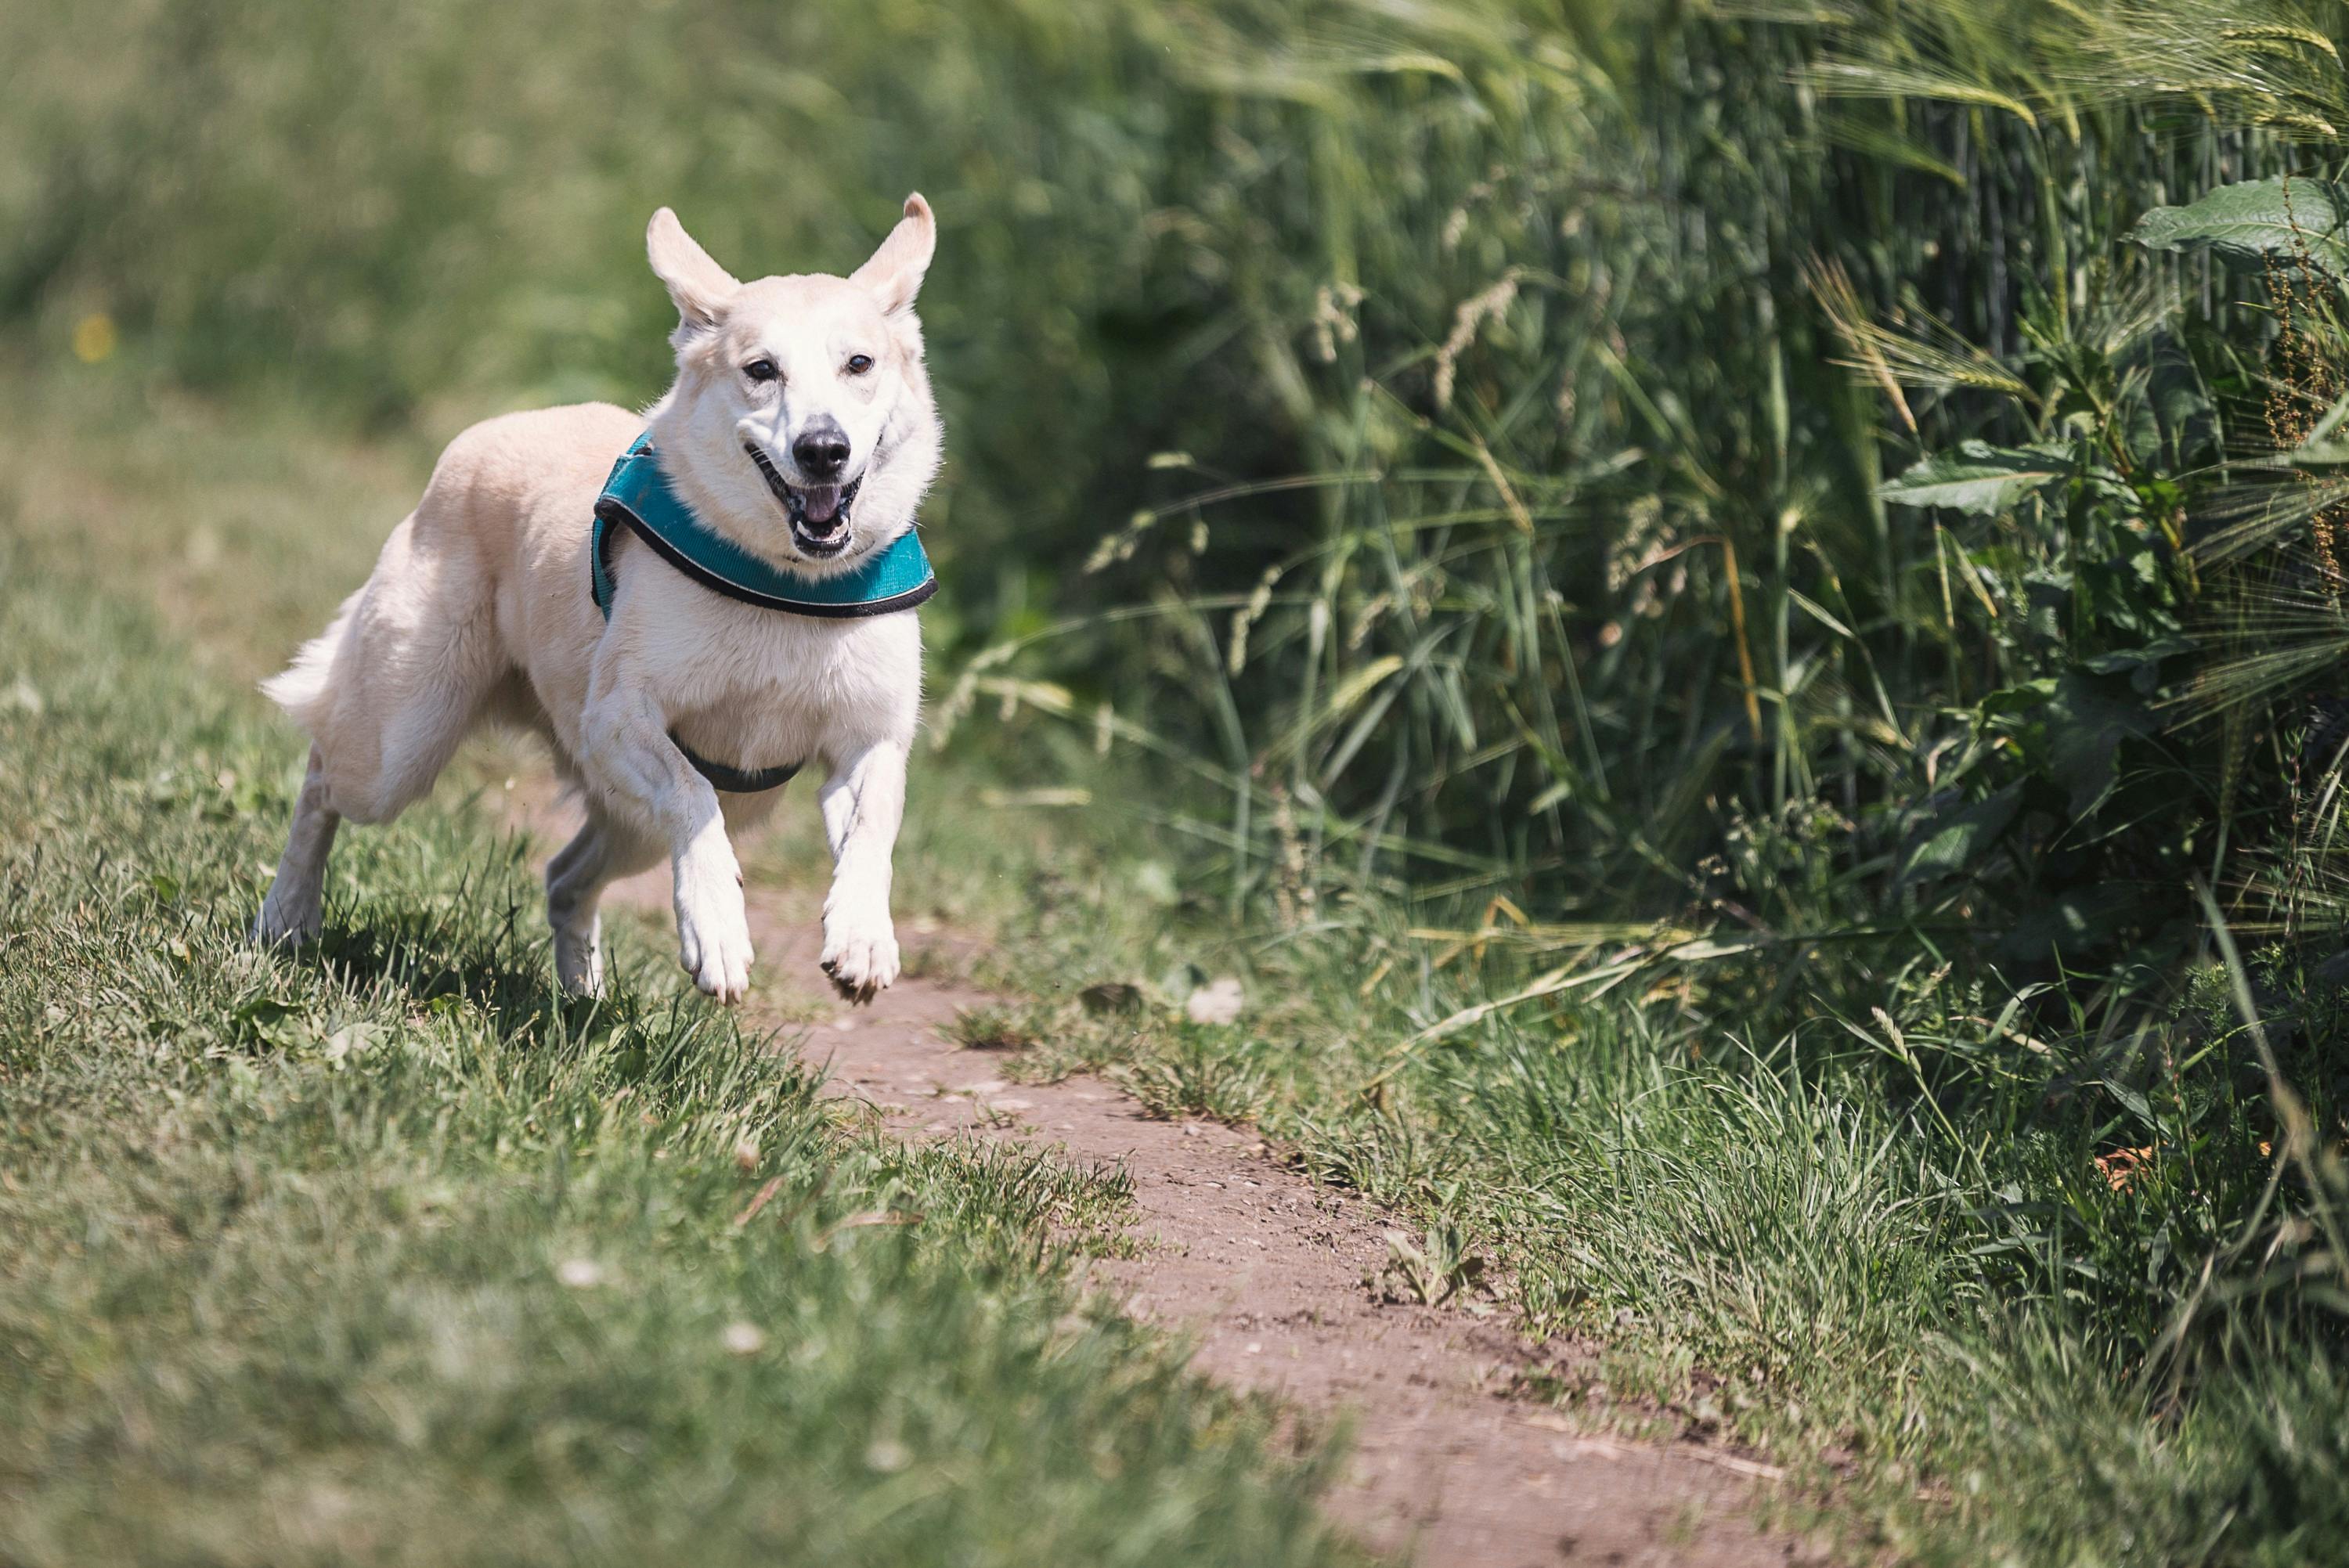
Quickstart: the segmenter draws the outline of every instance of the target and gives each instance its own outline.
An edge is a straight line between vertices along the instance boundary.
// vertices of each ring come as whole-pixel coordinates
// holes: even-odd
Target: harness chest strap
[[[647,433],[639,437],[617,460],[595,504],[590,550],[591,596],[608,622],[616,590],[614,561],[618,529],[632,531],[675,570],[712,592],[767,609],[823,618],[864,617],[911,610],[936,593],[936,577],[916,534],[910,530],[844,573],[810,579],[778,568],[702,523],[675,493],[662,472]],[[715,789],[730,793],[758,793],[781,787],[800,770],[801,762],[759,770],[740,769],[700,757],[670,731],[669,739]]]

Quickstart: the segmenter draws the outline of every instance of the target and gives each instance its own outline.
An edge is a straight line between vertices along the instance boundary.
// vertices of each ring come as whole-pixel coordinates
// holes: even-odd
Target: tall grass
[[[1081,720],[1097,696],[1191,710],[1195,756],[1235,798],[1220,826],[1239,884],[1270,887],[1285,800],[1313,877],[1537,889],[1548,912],[1668,912],[1703,892],[1688,872],[1735,806],[1765,816],[1819,799],[1855,820],[1847,866],[1895,856],[1979,723],[1982,697],[2106,652],[2105,620],[2178,614],[2178,604],[2085,605],[2069,583],[2032,584],[2116,550],[2085,515],[1974,521],[1884,500],[1887,475],[1965,438],[2119,442],[2146,480],[2183,484],[2228,438],[2214,388],[2242,382],[2268,327],[2202,257],[2174,263],[2122,242],[2145,208],[2288,164],[2284,142],[2241,128],[2249,89],[2194,118],[2176,113],[2189,88],[2098,81],[2138,41],[2038,6],[1851,8],[1833,28],[1739,18],[1616,17],[1595,48],[1528,11],[1478,6],[1295,25],[1269,42],[1235,22],[1194,44],[1192,70],[1271,162],[1299,167],[1302,207],[1273,207],[1268,242],[1308,264],[1236,283],[1270,403],[1295,418],[1298,472],[1249,483],[1195,438],[1164,460],[1157,500],[1092,557],[1115,599],[1169,593],[1151,649],[1163,680],[1075,695]]]

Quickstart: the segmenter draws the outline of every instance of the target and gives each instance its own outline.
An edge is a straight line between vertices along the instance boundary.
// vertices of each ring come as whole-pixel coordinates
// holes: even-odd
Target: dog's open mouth
[[[783,478],[764,451],[746,441],[744,449],[759,469],[768,487],[787,512],[795,543],[806,554],[822,559],[841,553],[849,544],[851,512],[863,476],[847,483],[795,487]]]

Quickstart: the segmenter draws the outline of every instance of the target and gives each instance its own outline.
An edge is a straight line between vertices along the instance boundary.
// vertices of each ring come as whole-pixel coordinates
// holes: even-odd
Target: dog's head
[[[742,545],[784,566],[817,574],[841,568],[904,533],[937,468],[941,436],[913,303],[935,248],[936,225],[928,204],[916,193],[906,198],[903,218],[869,259],[847,277],[790,274],[740,284],[707,254],[667,207],[655,213],[647,233],[650,263],[678,307],[677,380],[647,420],[667,479],[699,516]]]

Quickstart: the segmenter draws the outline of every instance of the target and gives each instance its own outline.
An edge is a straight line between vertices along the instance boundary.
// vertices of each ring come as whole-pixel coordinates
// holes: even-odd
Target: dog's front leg
[[[867,747],[833,769],[820,794],[821,808],[834,861],[834,873],[823,909],[824,938],[821,965],[843,996],[865,1004],[899,975],[899,952],[889,911],[894,844],[903,819],[907,753],[904,744],[885,740]]]
[[[653,830],[669,846],[681,963],[700,990],[726,1004],[737,1003],[746,995],[752,954],[742,892],[740,867],[728,838],[716,791],[669,740],[660,712],[647,694],[626,689],[591,693],[583,727],[583,769],[613,806]]]

